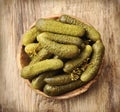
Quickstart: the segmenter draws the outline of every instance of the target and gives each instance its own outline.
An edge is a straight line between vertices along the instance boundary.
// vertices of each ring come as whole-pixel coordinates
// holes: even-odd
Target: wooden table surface
[[[0,112],[120,112],[120,0],[0,0]],[[89,91],[79,96],[66,100],[58,100],[48,99],[42,96],[38,95],[32,90],[28,86],[21,77],[20,77],[16,59],[18,44],[22,34],[24,33],[35,20],[41,17],[44,17],[56,14],[60,14],[62,13],[69,14],[80,18],[90,23],[101,33],[101,37],[106,48],[103,68],[100,76],[98,82],[93,85],[89,90]]]

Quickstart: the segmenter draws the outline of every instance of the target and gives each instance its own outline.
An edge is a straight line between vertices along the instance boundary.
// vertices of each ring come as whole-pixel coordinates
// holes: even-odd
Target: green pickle
[[[52,19],[41,19],[43,18],[39,19],[36,23],[36,27],[41,31],[44,31],[49,32],[61,34],[75,36],[83,36],[85,32],[84,28],[80,26],[74,25],[65,24]]]
[[[82,38],[81,40],[79,37],[76,37],[72,36],[57,34],[46,32],[44,32],[40,34],[37,38],[38,42],[40,37],[41,39],[43,37],[56,42],[64,44],[71,44],[79,46],[81,46],[81,44],[83,44]]]
[[[84,22],[81,21],[68,15],[62,15],[59,19],[60,22],[71,24],[76,25],[83,27],[86,31],[87,35],[88,38],[95,42],[96,41],[100,39],[100,33],[97,31],[96,30],[94,27],[84,23]]]
[[[48,59],[41,61],[34,64],[30,64],[30,65],[24,67],[21,71],[21,75],[22,77],[27,79],[34,78],[34,77],[39,75],[41,73],[48,71],[56,70],[62,68],[63,66],[63,62],[59,59]]]
[[[22,45],[26,46],[27,45],[34,42],[37,36],[40,32],[38,31],[36,27],[34,27],[32,28],[25,33],[22,38]]]
[[[40,34],[37,38],[37,39],[40,43],[42,47],[49,51],[49,52],[54,54],[55,55],[59,56],[63,58],[72,58],[78,55],[80,51],[78,47],[74,45],[62,44],[52,41],[44,37],[41,38],[40,36],[39,38]]]
[[[93,49],[93,53],[89,64],[87,68],[82,74],[80,79],[84,82],[87,82],[94,78],[96,74],[97,74],[101,64],[103,57],[105,48],[104,47],[103,43],[99,40],[97,41],[96,41],[95,45],[94,43],[92,47]]]
[[[31,84],[34,89],[37,89],[42,90],[46,83],[44,80],[46,78],[48,78],[54,76],[56,73],[56,71],[51,71],[49,72],[45,72],[41,74],[39,74],[39,76],[33,79]]]
[[[78,79],[74,79],[71,75],[72,74],[61,74],[63,75],[58,75],[53,77],[47,78],[44,79],[45,82],[51,85],[55,86],[60,85],[64,85],[72,82]],[[78,76],[78,78],[79,78],[79,77]]]
[[[59,86],[54,86],[47,84],[45,86],[43,90],[43,92],[50,96],[55,96],[63,94],[67,92],[71,91],[80,87],[84,84],[85,84],[85,83],[79,80],[72,82],[68,84]]]
[[[75,68],[80,67],[87,58],[89,58],[92,52],[92,47],[90,45],[86,45],[82,52],[81,52],[79,56],[66,62],[64,68],[63,67],[64,72],[70,73],[68,72],[70,72]]]

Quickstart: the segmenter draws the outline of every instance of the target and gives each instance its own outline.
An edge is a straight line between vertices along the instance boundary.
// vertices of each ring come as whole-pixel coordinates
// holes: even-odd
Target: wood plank
[[[120,80],[120,61],[119,63],[120,57],[120,37],[119,39],[120,33],[120,0],[0,0],[0,56],[0,112],[59,112],[119,112],[120,110]],[[47,16],[56,14],[60,14],[62,13],[69,14],[80,18],[90,23],[101,33],[101,37],[106,48],[104,60],[104,65],[102,70],[101,75],[97,83],[87,92],[82,95],[66,100],[58,100],[48,99],[37,94],[27,86],[27,85],[22,79],[19,74],[16,61],[16,57],[18,44],[20,39],[22,35],[36,19]]]

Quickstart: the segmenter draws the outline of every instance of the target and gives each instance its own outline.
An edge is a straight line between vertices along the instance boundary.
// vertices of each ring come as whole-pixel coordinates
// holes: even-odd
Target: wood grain
[[[120,110],[120,62],[119,63],[120,57],[120,0],[0,0],[0,112],[119,112]],[[77,17],[89,22],[101,33],[101,37],[106,48],[104,65],[102,71],[102,73],[97,83],[87,92],[82,95],[66,100],[60,100],[48,99],[37,94],[32,90],[28,86],[22,79],[19,74],[16,61],[17,49],[19,41],[22,35],[29,27],[34,21],[40,17],[45,17],[51,15],[58,14],[62,13],[69,14]]]

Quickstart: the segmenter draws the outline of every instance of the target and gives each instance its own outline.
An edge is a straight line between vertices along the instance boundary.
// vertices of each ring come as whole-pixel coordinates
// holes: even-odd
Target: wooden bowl
[[[43,92],[39,90],[33,88],[31,85],[30,81],[27,79],[25,79],[23,78],[27,84],[28,84],[30,88],[34,90],[34,91],[40,95],[42,95],[48,98],[59,99],[68,99],[72,97],[74,97],[81,94],[85,92],[89,89],[92,84],[96,82],[100,74],[102,66],[102,63],[101,65],[98,73],[95,77],[95,78],[90,81],[85,85],[84,85],[81,87],[72,91],[71,91],[59,96],[49,96],[47,95]],[[28,65],[28,64],[30,60],[26,53],[25,54],[24,48],[21,43],[21,40],[23,39],[21,39],[19,44],[17,56],[18,67],[20,71],[24,66]],[[49,18],[56,18],[56,19],[60,16],[62,15],[53,15],[55,16],[46,17]],[[33,24],[33,25],[30,26],[31,29],[35,24],[35,21]],[[85,22],[83,23],[85,23],[89,25],[91,25]],[[81,21],[80,18],[79,20]]]

